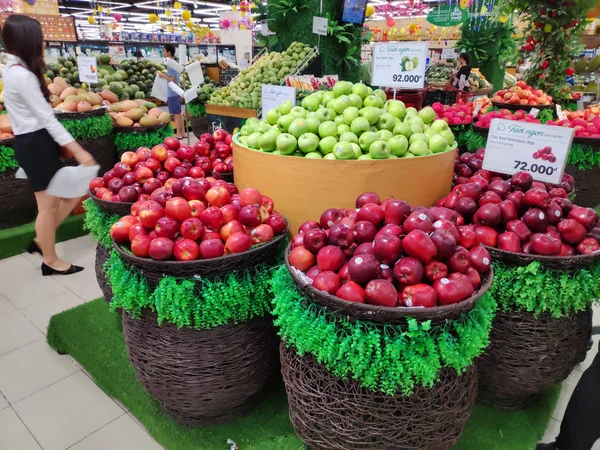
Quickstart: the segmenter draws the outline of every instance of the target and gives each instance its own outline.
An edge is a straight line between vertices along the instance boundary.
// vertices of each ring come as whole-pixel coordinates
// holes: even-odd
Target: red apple
[[[103,178],[99,177],[95,177],[90,181],[89,186],[89,190],[94,194],[96,193],[98,189],[106,187]]]
[[[257,226],[262,223],[262,217],[261,213],[260,208],[254,205],[249,205],[241,208],[238,214],[238,220],[244,225],[249,227],[253,227]]]
[[[433,307],[437,305],[437,293],[432,287],[426,284],[414,284],[416,285],[406,286],[403,290],[401,296],[403,304],[408,307]]]
[[[548,221],[545,213],[541,209],[533,208],[527,211],[526,211],[522,218],[522,220],[529,229],[535,232],[544,233],[548,228]]]
[[[458,199],[455,206],[455,210],[465,218],[469,218],[473,216],[477,210],[477,203],[472,198],[468,197],[464,197],[459,199]]]
[[[112,240],[118,243],[124,243],[129,242],[129,232],[132,226],[139,223],[139,218],[132,216],[124,216],[112,225],[110,229],[110,236]]]
[[[563,219],[558,224],[558,230],[560,234],[562,240],[566,243],[571,245],[576,246],[585,239],[587,233],[585,227],[578,222],[574,219]]]
[[[357,213],[356,220],[361,221],[365,220],[370,222],[377,226],[378,226],[383,222],[385,215],[384,211],[378,204],[372,203],[368,203],[363,205]]]
[[[413,230],[403,239],[402,244],[407,255],[415,257],[424,264],[432,260],[437,255],[437,249],[435,245],[427,235],[426,233],[421,230]]]
[[[344,265],[345,261],[345,257],[343,251],[338,247],[332,245],[328,245],[319,250],[317,254],[317,265],[321,271],[332,271],[336,272]]]
[[[114,171],[116,177],[118,178],[122,178],[127,172],[131,171],[131,167],[130,167],[126,164],[123,162],[119,162],[114,165],[114,166],[112,170]]]
[[[442,278],[447,277],[448,273],[448,269],[447,265],[439,261],[433,260],[425,265],[424,272],[426,277],[432,282]]]
[[[177,151],[180,147],[180,142],[174,137],[166,137],[163,142],[164,146],[166,146],[168,150]]]
[[[599,251],[600,247],[597,240],[592,237],[588,237],[581,242],[577,246],[577,250],[580,254],[584,255],[593,253]]]
[[[147,194],[151,194],[156,190],[162,188],[162,183],[156,178],[149,178],[143,183],[142,187],[142,191]]]
[[[328,235],[328,241],[330,245],[334,245],[339,247],[344,250],[350,247],[354,242],[354,235],[350,227],[344,224],[340,223],[335,223],[330,229]]]
[[[270,226],[273,230],[275,235],[281,234],[287,229],[287,224],[284,218],[280,215],[276,213],[271,213],[265,223]]]
[[[532,232],[523,221],[519,220],[515,220],[506,224],[507,231],[514,232],[519,238],[522,244],[526,242],[531,238]]]
[[[469,280],[471,283],[474,289],[478,289],[481,285],[481,277],[479,272],[473,268],[472,267],[467,271],[466,275]]]
[[[396,263],[393,269],[394,276],[399,283],[403,285],[411,285],[419,283],[423,277],[424,273],[424,268],[422,264],[418,259],[411,257],[404,257]]]
[[[475,232],[475,228],[472,226],[459,226],[458,230],[460,237],[456,243],[467,249],[469,249],[479,244],[479,240]]]
[[[544,211],[546,215],[547,220],[550,225],[555,225],[559,223],[563,215],[562,207],[557,203],[551,200],[551,203],[546,207]]]
[[[140,161],[140,157],[136,153],[129,151],[125,151],[121,156],[120,160],[121,162],[126,164],[129,168],[131,168]]]
[[[146,228],[139,222],[132,225],[129,230],[128,237],[128,238],[130,242],[138,235],[142,235],[147,236],[148,234]]]
[[[202,259],[210,259],[220,257],[224,255],[225,248],[221,240],[217,238],[218,239],[207,239],[202,241],[199,246],[199,254]]]
[[[252,240],[246,233],[242,232],[238,232],[231,235],[227,240],[225,244],[225,251],[229,254],[233,254],[242,253],[250,249],[253,244]]]
[[[154,201],[147,201],[141,203],[137,209],[139,218],[141,223],[147,228],[152,229],[155,227],[157,221],[165,215],[165,210],[161,205]]]
[[[319,223],[315,221],[306,221],[299,227],[298,232],[299,234],[305,233],[310,229],[320,229],[321,227]]]
[[[456,240],[452,234],[447,230],[436,229],[430,236],[431,241],[433,242],[437,250],[436,258],[444,260],[450,257],[455,253],[457,244]]]
[[[332,295],[336,293],[341,286],[341,279],[337,274],[332,271],[324,271],[326,272],[321,272],[315,277],[312,285],[317,289],[324,291]]]
[[[244,226],[237,220],[232,221],[227,223],[222,226],[219,231],[220,237],[225,243],[229,237],[233,234],[239,232],[245,232]]]
[[[320,272],[317,266],[313,266],[313,267],[309,269],[306,273],[307,278],[314,280],[314,279]]]
[[[481,244],[491,247],[496,247],[497,243],[497,239],[498,233],[492,228],[485,226],[475,226],[475,233],[477,238]]]
[[[239,197],[240,195],[240,203],[242,207],[250,205],[259,206],[263,205],[263,197],[257,189],[253,188],[245,188],[240,191]]]
[[[116,177],[114,170],[108,170],[103,176],[102,178],[105,186],[114,178]]]
[[[344,218],[344,214],[341,210],[333,208],[325,210],[322,214],[320,218],[320,227],[326,230],[330,228],[335,224],[340,221]]]
[[[181,223],[180,229],[180,233],[182,237],[186,239],[190,239],[196,241],[200,240],[204,232],[204,226],[200,220],[192,217],[185,220]]]
[[[197,243],[193,240],[184,238],[179,240],[175,242],[173,252],[174,256],[177,261],[186,261],[197,260],[199,253],[199,248]]]
[[[201,211],[198,217],[201,220],[205,227],[212,231],[216,232],[220,229],[223,224],[223,216],[221,211],[217,206],[212,206],[202,211]]]
[[[149,258],[149,252],[152,239],[147,235],[137,234],[139,235],[134,236],[131,242],[131,250],[134,255],[143,258]]]
[[[521,241],[516,233],[509,231],[499,234],[497,243],[499,249],[512,252],[521,252]]]
[[[268,242],[273,239],[274,235],[273,229],[269,225],[261,224],[256,227],[250,232],[250,236],[252,240],[253,244],[256,244]]]
[[[347,269],[351,279],[360,284],[365,284],[371,280],[377,278],[380,273],[380,264],[372,254],[362,254],[357,256],[352,257],[348,263]]]
[[[473,218],[473,222],[477,225],[481,225],[493,227],[499,224],[502,219],[502,215],[501,210],[499,205],[495,203],[487,203],[480,207],[475,214]]]
[[[432,224],[435,230],[446,231],[450,233],[454,238],[457,242],[460,238],[460,234],[457,227],[451,221],[447,220],[438,220]]]
[[[375,237],[377,237],[385,235],[390,235],[401,236],[405,233],[404,232],[401,226],[394,224],[388,224],[384,226],[376,233]],[[361,222],[357,222],[360,223],[371,223],[369,222],[363,221]]]
[[[366,303],[382,306],[395,307],[398,299],[398,293],[392,283],[386,280],[377,279],[375,280],[371,280],[367,285],[365,289],[366,299]]]
[[[558,239],[556,239],[546,234],[540,233],[534,233],[531,238],[531,249],[532,253],[543,255],[557,255],[561,252],[562,242]]]
[[[357,256],[363,254],[369,254],[374,255],[373,243],[371,242],[367,242],[357,246],[354,252],[354,255]]]
[[[131,186],[124,186],[119,190],[118,195],[122,202],[128,202],[132,203],[136,201],[138,197],[138,196],[137,192],[135,188]],[[111,182],[113,181],[112,179]]]
[[[344,283],[337,291],[335,295],[340,298],[349,301],[360,303],[365,303],[366,294],[363,288],[358,284],[350,280]]]
[[[158,237],[166,237],[170,239],[175,239],[178,235],[180,227],[179,223],[173,217],[166,216],[159,219],[156,224],[154,231]]]
[[[476,246],[469,251],[470,255],[470,263],[472,267],[476,269],[479,273],[483,273],[487,272],[490,268],[491,264],[491,257],[487,249],[481,246]]]
[[[394,265],[399,259],[402,253],[402,242],[399,236],[392,235],[383,235],[376,238],[373,242],[373,247],[375,258],[383,264],[390,266]]]
[[[186,145],[182,145],[177,151],[177,158],[183,161],[194,161],[194,159],[196,155],[194,149],[191,147]]]
[[[215,142],[222,141],[224,141],[228,134],[227,131],[221,128],[220,128],[216,130],[215,130],[212,135]]]
[[[356,208],[360,208],[365,205],[369,203],[374,203],[372,204],[380,205],[381,201],[379,196],[374,192],[366,192],[362,194],[356,199],[355,205],[356,203]]]
[[[181,222],[191,217],[191,208],[188,201],[186,199],[179,197],[174,197],[167,201],[165,209],[166,215],[171,217]]]
[[[433,287],[438,296],[438,301],[440,305],[447,305],[460,302],[470,297],[474,291],[474,287],[467,276],[459,273],[451,279],[449,278],[443,278],[434,282]]]
[[[153,178],[153,172],[147,167],[139,167],[135,172],[136,181],[141,184],[144,184],[147,179]]]
[[[297,246],[291,250],[288,258],[291,266],[303,272],[305,272],[312,267],[315,263],[315,257],[309,250],[302,246]]]
[[[153,158],[161,162],[165,162],[168,157],[168,149],[163,145],[157,145],[152,148],[151,154],[152,158]]]
[[[520,171],[512,175],[511,180],[511,184],[517,189],[522,191],[526,191],[530,189],[533,184],[533,178],[528,172]]]
[[[471,266],[469,249],[468,250],[460,246],[456,248],[456,252],[449,258],[448,262],[448,266],[449,272],[455,272],[466,273]],[[470,250],[479,248],[477,246]]]
[[[399,200],[392,199],[386,203],[384,213],[384,219],[386,224],[402,225],[406,219],[410,214],[410,206],[407,202]]]
[[[536,188],[532,188],[525,192],[523,199],[524,205],[528,206],[542,209],[549,205],[550,201],[550,197],[548,193],[544,190]]]
[[[206,193],[205,197],[208,202],[210,206],[216,206],[220,207],[225,205],[225,204],[229,203],[231,197],[229,191],[226,187],[222,186],[216,186],[209,189]]]
[[[194,145],[194,149],[197,155],[200,156],[209,156],[211,147],[209,143],[205,141],[200,141],[199,139]]]
[[[589,231],[595,227],[598,222],[599,216],[593,209],[584,207],[577,206],[573,206],[571,210],[569,211],[568,216],[569,219],[573,219],[577,221]]]
[[[149,254],[152,259],[157,260],[167,260],[171,258],[173,251],[174,244],[172,240],[168,238],[164,237],[157,237],[151,241],[149,249]]]

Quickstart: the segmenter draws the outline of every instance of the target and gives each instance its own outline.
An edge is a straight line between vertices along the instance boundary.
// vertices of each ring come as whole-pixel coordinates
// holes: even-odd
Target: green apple
[[[448,124],[446,121],[437,119],[439,120],[434,120],[432,124],[431,125],[431,129],[432,129],[439,133],[440,132],[444,130],[448,130]]]
[[[337,126],[335,122],[331,121],[325,121],[320,124],[318,129],[318,133],[321,138],[326,138],[324,137],[331,136],[336,137],[337,135]]]
[[[352,148],[351,143],[347,142],[339,142],[334,146],[333,153],[337,159],[343,160],[352,159],[354,156],[354,152]]]
[[[316,115],[310,115],[305,118],[305,123],[307,124],[309,132],[316,134],[318,133],[318,129],[321,122]],[[312,113],[310,114],[314,114],[316,113]]]
[[[240,145],[247,146],[247,136],[241,136],[237,138]]]
[[[257,132],[263,134],[267,132],[271,129],[271,127],[266,121],[262,121],[256,126],[255,127],[255,132]]]
[[[304,109],[308,111],[313,111],[317,110],[321,103],[322,96],[319,96],[315,94],[311,94],[302,100],[301,104]]]
[[[321,153],[312,151],[314,152],[310,152],[304,155],[305,158],[314,159],[323,159],[323,155]]]
[[[359,95],[352,93],[353,94],[349,94],[348,97],[349,98],[352,105],[353,106],[359,109],[363,107],[362,100],[362,99]]]
[[[322,104],[325,105],[326,105],[332,100],[336,98],[335,94],[331,91],[327,91],[323,96],[322,100]]]
[[[278,150],[274,150],[274,151],[270,153],[273,155],[282,155],[280,151]]]
[[[343,115],[339,115],[334,118],[334,123],[339,126],[339,125],[344,124],[346,123],[344,119]]]
[[[297,139],[292,135],[288,133],[282,133],[277,137],[276,142],[277,150],[283,155],[291,155],[296,150],[297,144]]]
[[[409,125],[414,126],[412,125],[417,125],[422,128],[426,127],[425,126],[425,124],[423,120],[418,116],[411,116],[406,119],[406,121]]]
[[[333,152],[332,152],[323,156],[323,159],[328,160],[335,160],[336,158]]]
[[[254,125],[250,124],[246,124],[242,126],[240,130],[240,134],[243,136],[248,136],[253,133],[254,133]]]
[[[259,119],[256,117],[251,117],[247,119],[245,123],[247,125],[255,125],[259,123]]]
[[[422,141],[426,143],[427,145],[428,140],[428,136],[423,133],[414,133],[410,136],[409,140],[409,144],[411,144],[417,141]]]
[[[366,106],[359,111],[361,116],[362,117],[366,118],[371,126],[375,125],[378,121],[381,114],[379,109],[375,107],[371,106]]]
[[[289,114],[292,109],[294,106],[294,105],[291,101],[287,100],[278,106],[279,111],[281,115],[285,115]]]
[[[344,133],[346,132],[350,132],[351,130],[350,126],[349,126],[345,123],[338,125],[337,130],[338,136],[340,136]]]
[[[359,145],[355,143],[351,143],[351,144],[354,154],[353,158],[355,159],[359,159],[357,158],[362,155],[362,151]]]
[[[449,146],[451,146],[455,143],[455,139],[454,135],[451,130],[447,129],[448,130],[442,130],[439,134],[445,138]]]
[[[391,114],[395,117],[399,119],[404,119],[406,112],[406,108],[403,102],[396,100],[390,100],[386,102],[385,109]]]
[[[426,155],[431,154],[431,152],[428,147],[427,143],[421,140],[417,140],[409,145],[409,152],[416,156],[422,156]]]
[[[346,109],[352,106],[352,103],[350,99],[347,95],[344,95],[344,96],[337,98],[333,106],[334,111],[338,114],[342,114]]]
[[[426,107],[422,109],[418,112],[418,116],[422,119],[425,124],[429,124],[433,122],[436,118],[436,114],[434,110],[430,106],[426,106]]]
[[[359,117],[359,110],[358,108],[354,106],[350,106],[350,107],[343,111],[343,116],[342,114],[343,119],[346,124],[351,125],[353,121],[354,120]]]
[[[266,113],[266,118],[267,122],[271,125],[276,125],[277,121],[281,115],[278,109],[277,108],[273,108]]]
[[[417,116],[417,110],[413,107],[407,107],[405,111],[405,116],[408,117],[413,116]]]
[[[364,152],[368,152],[370,145],[378,139],[376,132],[368,131],[360,135],[359,140],[359,144],[361,148]]]
[[[330,154],[333,150],[334,147],[338,142],[335,136],[328,136],[324,138],[319,142],[319,150],[325,155]]]
[[[296,118],[290,125],[287,132],[291,134],[297,139],[303,134],[308,132],[308,126],[305,121],[301,118]]]
[[[387,130],[392,131],[397,123],[399,119],[387,112],[381,114],[379,119],[377,123],[378,128]]]
[[[370,156],[374,159],[388,159],[390,154],[390,148],[387,142],[381,140],[377,140],[370,145],[369,152]]]
[[[322,108],[317,109],[316,113],[315,113],[317,118],[322,122],[333,120],[332,112],[333,111],[324,107],[320,107]]]
[[[387,99],[387,96],[385,91],[381,89],[376,89],[378,90],[374,90],[373,95],[375,95],[379,97],[382,101],[384,104]]]
[[[404,155],[407,152],[409,144],[408,140],[405,136],[400,134],[396,136],[391,137],[387,142],[390,148],[391,154],[399,157]]]
[[[428,144],[429,149],[434,153],[440,153],[445,151],[448,146],[448,143],[446,139],[442,136],[438,134],[436,134],[429,139]]]
[[[326,108],[331,109],[335,114],[335,110],[334,106],[336,103],[337,98],[335,98],[331,100],[326,104]]]
[[[351,82],[345,81],[338,81],[333,87],[332,91],[336,97],[346,96],[350,94],[352,91],[353,84]]]
[[[371,126],[370,129],[370,131],[377,133],[380,130],[375,126]]]
[[[358,136],[367,131],[369,131],[370,127],[370,123],[369,122],[366,118],[362,117],[356,117],[352,122],[350,126],[350,130]]]
[[[362,83],[355,83],[352,88],[352,93],[357,95],[361,97],[361,99],[364,99],[368,94],[369,96],[369,88],[365,85]]]
[[[365,107],[372,106],[370,107],[382,108],[384,105],[384,100],[382,100],[379,96],[375,95],[369,95],[363,100],[363,104]]]
[[[402,135],[408,138],[412,133],[411,128],[409,124],[405,122],[400,122],[398,123],[397,123],[393,130],[393,134],[396,135]]]
[[[267,132],[261,136],[258,140],[258,144],[261,150],[265,152],[270,152],[276,149],[276,143],[277,135],[271,132]]]
[[[391,131],[387,130],[380,130],[376,133],[378,140],[388,141],[393,135],[393,134]]]
[[[300,118],[304,119],[306,117],[307,111],[303,108],[299,106],[294,106],[291,110],[289,114],[294,117],[296,118]]]
[[[308,132],[301,135],[298,139],[298,148],[304,153],[310,153],[315,151],[318,147],[320,141],[317,135],[309,132]]]
[[[247,146],[252,149],[259,149],[259,140],[262,135],[259,133],[255,132],[248,136],[247,141]]]
[[[297,150],[290,156],[296,157],[304,158],[302,157],[304,157],[304,153],[303,153],[298,150]]]
[[[414,124],[410,126],[412,134],[413,133],[423,133],[424,129],[424,128],[417,124]]]
[[[277,124],[280,130],[285,133],[288,131],[289,127],[294,120],[295,120],[293,116],[289,115],[283,115],[278,119]]]
[[[358,144],[358,137],[353,133],[349,131],[345,132],[340,135],[339,140],[341,142],[347,142],[354,143]]]
[[[415,156],[415,155],[409,152],[408,152],[402,157],[405,158],[414,158]]]
[[[371,155],[369,154],[363,154],[356,159],[361,160],[371,160],[373,159]]]

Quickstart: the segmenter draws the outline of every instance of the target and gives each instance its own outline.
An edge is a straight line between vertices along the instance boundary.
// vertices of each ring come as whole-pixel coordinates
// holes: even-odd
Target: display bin
[[[253,117],[257,117],[257,111],[253,109],[228,107],[219,105],[213,105],[207,104],[206,109],[209,133],[211,133],[218,128],[223,128],[227,130],[233,130],[244,125],[246,119]]]
[[[575,178],[577,185],[577,195],[575,199],[577,205],[594,208],[600,205],[600,192],[598,188],[600,184],[600,167],[596,161],[600,161],[598,154],[600,151],[600,139],[588,138],[579,138],[575,137],[573,143],[565,169],[565,172],[569,174]],[[583,164],[575,159],[575,154],[585,155],[585,163]]]
[[[325,160],[276,155],[250,149],[237,143],[235,137],[232,144],[235,161],[234,177],[236,185],[241,189],[252,186],[262,192],[268,192],[282,214],[286,216],[290,223],[290,228],[294,233],[304,221],[318,218],[325,209],[333,207],[344,208],[355,208],[354,198],[366,191],[374,191],[382,198],[392,197],[405,200],[414,205],[432,206],[437,200],[450,192],[456,155],[456,150],[421,157],[380,160]]]
[[[424,105],[425,91],[424,89],[412,90],[396,90],[394,96],[394,90],[388,89],[386,92],[388,100],[390,99],[394,99],[402,101],[406,107],[412,107],[418,110],[422,109],[423,105]]]
[[[95,269],[96,277],[98,284],[103,294],[104,299],[109,305],[112,300],[113,296],[112,288],[109,283],[104,270],[104,266],[109,259],[110,255],[109,249],[105,247],[99,242],[96,247],[95,265]]]

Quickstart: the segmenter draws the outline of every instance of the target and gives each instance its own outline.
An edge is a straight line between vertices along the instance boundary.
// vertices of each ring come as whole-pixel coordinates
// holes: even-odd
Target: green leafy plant
[[[462,134],[461,140],[463,141],[463,148],[470,152],[474,152],[481,148],[485,148],[487,140],[486,137],[473,131],[470,127]]]
[[[568,155],[567,163],[568,165],[577,166],[578,169],[583,171],[595,168],[600,168],[600,152],[589,146],[576,143],[572,145]]]
[[[120,152],[137,149],[144,146],[149,147],[162,143],[165,138],[173,135],[174,131],[171,125],[166,126],[168,127],[162,127],[154,131],[148,132],[129,132],[131,133],[118,132],[113,134],[113,141],[118,152]]]
[[[251,12],[254,16],[254,22],[261,22],[267,20],[268,8],[266,1],[264,2],[261,0],[255,0],[252,4]]]
[[[299,13],[304,10],[308,10],[309,7],[304,0],[271,0],[268,4],[268,11],[270,16],[279,16],[285,19]]]
[[[430,320],[420,323],[410,317],[406,328],[396,325],[377,326],[369,321],[349,320],[331,313],[309,301],[298,291],[285,266],[275,272],[272,281],[274,324],[279,327],[279,332],[286,345],[294,346],[300,355],[310,353],[322,364],[336,376],[346,379],[350,377],[360,382],[364,387],[390,395],[402,394],[410,395],[416,385],[431,386],[439,379],[439,372],[442,367],[450,367],[461,374],[489,344],[488,339],[497,304],[490,294],[485,294],[471,311],[458,319],[446,321],[443,325],[432,326]]]
[[[186,108],[189,114],[193,117],[202,117],[206,116],[206,109],[205,104],[199,101],[195,100],[191,102],[189,102],[186,106]]]
[[[112,248],[112,240],[110,237],[110,227],[119,220],[119,215],[107,215],[89,198],[82,203],[86,212],[84,222],[84,229],[90,232],[93,238],[97,240],[102,245],[107,248]]]
[[[581,311],[589,307],[600,299],[600,263],[597,262],[588,267],[572,270],[557,270],[543,268],[539,262],[533,262],[526,266],[521,267],[509,265],[497,261],[493,263],[494,273],[494,282],[489,292],[496,300],[500,309],[506,311],[524,310],[538,315],[542,313],[549,313],[555,318],[561,318],[573,312]]]
[[[83,119],[74,119],[62,120],[61,124],[70,132],[74,139],[79,140],[77,141],[95,139],[108,136],[113,132],[113,119],[106,113],[100,116]]]
[[[15,169],[19,167],[14,155],[14,150],[12,147],[0,146],[0,173],[4,172],[9,169]]]

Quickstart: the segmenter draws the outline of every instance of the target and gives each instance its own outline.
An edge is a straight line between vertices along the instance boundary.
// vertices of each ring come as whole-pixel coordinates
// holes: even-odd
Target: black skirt
[[[32,189],[37,192],[46,190],[51,180],[56,173],[63,165],[59,157],[60,153],[60,147],[49,134],[45,128],[37,131],[16,136],[14,145],[15,157],[19,165],[25,172]]]

